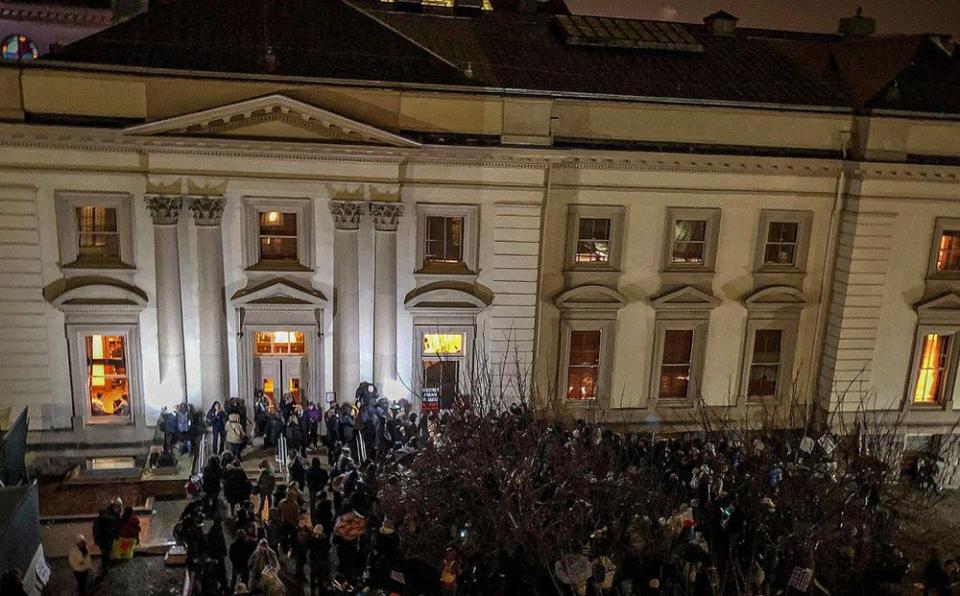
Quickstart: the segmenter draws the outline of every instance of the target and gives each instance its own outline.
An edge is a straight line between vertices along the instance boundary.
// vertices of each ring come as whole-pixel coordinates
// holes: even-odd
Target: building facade
[[[184,401],[204,409],[231,396],[319,401],[348,400],[363,379],[423,410],[447,408],[462,393],[495,395],[629,428],[682,429],[705,409],[753,421],[776,412],[785,421],[861,409],[904,414],[912,433],[937,433],[954,423],[960,323],[960,65],[946,36],[869,37],[861,28],[836,36],[738,29],[729,14],[712,15],[701,25],[577,17],[557,3],[419,3],[415,10],[388,2],[237,2],[228,14],[213,2],[167,3],[34,63],[0,68],[0,404],[31,409],[31,443],[44,458],[144,452],[161,409]],[[862,61],[886,57],[867,74]]]

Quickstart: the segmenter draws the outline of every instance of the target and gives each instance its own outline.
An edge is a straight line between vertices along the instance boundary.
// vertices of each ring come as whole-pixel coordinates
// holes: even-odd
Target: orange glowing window
[[[927,334],[923,340],[916,384],[913,399],[914,403],[931,404],[939,402],[945,388],[949,362],[950,346],[950,337],[937,334]]]
[[[304,333],[296,331],[269,331],[267,332],[257,332],[255,338],[255,353],[258,355],[301,355],[305,353]]]
[[[450,334],[431,333],[423,335],[423,348],[422,355],[431,355],[435,356],[442,355],[462,355],[463,351],[463,334]]]
[[[576,400],[585,400],[596,399],[600,366],[601,338],[602,334],[600,330],[577,330],[571,331],[567,379],[567,399]]]
[[[956,272],[960,271],[960,230],[944,230],[941,235],[939,246],[937,261],[937,272]]]
[[[85,345],[87,387],[90,403],[91,415],[95,417],[110,416],[129,416],[129,397],[128,380],[125,355],[125,338],[121,336],[95,334],[84,337]]]

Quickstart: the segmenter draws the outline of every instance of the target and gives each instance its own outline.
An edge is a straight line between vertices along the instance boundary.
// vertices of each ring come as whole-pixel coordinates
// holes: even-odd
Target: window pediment
[[[582,285],[563,292],[555,298],[555,303],[561,310],[604,311],[617,311],[627,303],[626,297],[616,290],[600,285]]]
[[[492,301],[492,294],[490,290],[478,284],[472,284],[460,282],[436,282],[410,292],[405,298],[404,303],[408,311],[416,313],[455,313],[469,312],[476,313],[486,308]]]
[[[772,286],[758,290],[743,300],[744,305],[750,312],[788,312],[798,314],[805,307],[806,302],[802,292],[795,288],[787,286]]]
[[[952,292],[947,292],[935,298],[914,305],[921,323],[937,323],[960,324],[960,295]]]
[[[238,307],[250,308],[286,305],[292,307],[299,307],[311,309],[321,308],[327,305],[327,299],[320,291],[305,287],[285,279],[272,279],[265,282],[248,286],[236,292],[231,299],[234,305]]]
[[[692,286],[684,286],[653,299],[651,303],[654,308],[659,311],[710,311],[721,303],[720,299]]]
[[[416,147],[420,145],[406,138],[280,94],[269,95],[127,128],[124,132],[129,135],[188,136],[266,139],[311,142],[378,145],[397,147]]]
[[[56,308],[65,313],[98,313],[102,312],[125,313],[137,313],[144,309],[148,302],[146,293],[138,287],[112,278],[91,276],[65,278],[51,284],[44,289],[45,298]]]

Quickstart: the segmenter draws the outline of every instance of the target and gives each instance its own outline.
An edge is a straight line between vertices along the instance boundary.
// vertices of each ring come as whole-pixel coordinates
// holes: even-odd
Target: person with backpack
[[[241,454],[247,440],[246,430],[241,422],[239,414],[234,413],[229,415],[228,421],[226,427],[226,441],[230,451],[238,461],[241,460]]]
[[[253,490],[253,486],[247,476],[246,472],[243,468],[241,462],[237,460],[233,460],[231,464],[225,469],[223,476],[223,488],[224,496],[229,504],[231,515],[235,514],[237,507],[249,498]]]

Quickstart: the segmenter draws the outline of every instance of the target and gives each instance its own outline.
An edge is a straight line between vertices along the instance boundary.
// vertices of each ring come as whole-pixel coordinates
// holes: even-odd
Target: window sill
[[[87,426],[106,426],[110,427],[121,426],[133,426],[133,421],[129,415],[121,416],[114,416],[110,415],[100,416],[91,416],[84,418],[84,424]]]
[[[664,398],[656,397],[654,400],[654,407],[677,408],[686,408],[691,406],[693,402],[692,398],[689,397],[685,398]]]
[[[570,399],[565,397],[561,397],[565,407],[574,408],[585,408],[598,406],[601,402],[600,398],[586,399]]]
[[[312,273],[313,269],[304,265],[300,262],[278,261],[263,260],[247,268],[246,271],[284,272],[297,272]]]
[[[472,284],[476,282],[478,274],[472,271],[463,263],[456,264],[428,263],[413,273],[419,286],[439,281],[454,281]]]
[[[60,267],[63,269],[78,270],[86,270],[105,271],[116,270],[118,271],[133,270],[137,269],[134,266],[117,260],[78,260]]]

